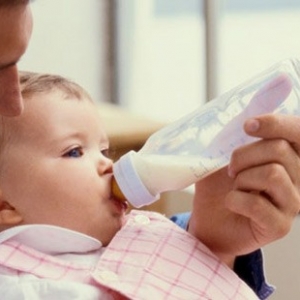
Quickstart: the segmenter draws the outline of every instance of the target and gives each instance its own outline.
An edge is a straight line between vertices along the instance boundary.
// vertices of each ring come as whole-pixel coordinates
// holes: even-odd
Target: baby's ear
[[[6,201],[2,199],[1,192],[0,190],[0,225],[5,226],[13,226],[18,224],[22,222],[23,219],[20,213],[12,206]]]

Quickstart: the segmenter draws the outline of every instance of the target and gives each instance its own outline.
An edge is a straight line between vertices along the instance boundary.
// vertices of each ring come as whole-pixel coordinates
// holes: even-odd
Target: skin
[[[229,166],[220,170],[196,184],[196,190],[192,216],[189,229],[191,233],[201,240],[225,262],[232,267],[235,256],[249,253],[286,235],[291,228],[292,224],[300,209],[300,184],[299,171],[300,165],[299,148],[300,117],[270,114],[247,120],[244,127],[245,131],[250,135],[263,138],[257,142],[242,147],[233,152]]]
[[[24,112],[18,117],[5,119],[7,144],[4,148],[1,157],[1,181],[0,220],[2,227],[18,225],[39,223],[56,225],[81,232],[97,239],[105,246],[122,226],[126,207],[111,197],[112,161],[106,157],[109,145],[105,131],[94,104],[87,100],[65,99],[60,91],[56,91],[46,94],[39,94],[26,101]]]
[[[17,116],[23,111],[23,101],[20,92],[19,85],[17,64],[27,48],[32,31],[32,16],[29,3],[6,8],[2,7],[0,9],[0,115],[9,116]]]

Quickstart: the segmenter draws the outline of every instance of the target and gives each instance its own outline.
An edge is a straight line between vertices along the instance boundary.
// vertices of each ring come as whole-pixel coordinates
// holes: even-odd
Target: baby
[[[13,118],[2,118],[1,126],[0,167],[0,294],[5,299],[94,299],[257,299],[255,293],[223,262],[195,237],[158,213],[135,211],[126,216],[127,205],[113,197],[111,191],[112,169],[113,162],[109,157],[109,142],[96,106],[86,91],[75,83],[59,76],[23,72],[20,77],[21,89],[25,105],[24,112],[21,116]]]

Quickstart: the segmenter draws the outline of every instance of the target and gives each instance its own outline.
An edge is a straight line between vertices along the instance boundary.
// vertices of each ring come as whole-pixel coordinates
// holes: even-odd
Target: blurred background
[[[281,60],[292,57],[300,58],[300,40],[298,30],[300,26],[300,0],[116,0],[42,0],[34,2],[32,6],[35,24],[30,47],[20,63],[20,69],[45,72],[58,73],[76,81],[86,88],[98,103],[112,103],[131,113],[160,122],[170,122],[192,111],[204,103],[243,82]],[[287,238],[274,245],[266,247],[266,264],[268,280],[278,287],[273,299],[300,299],[300,224],[298,219],[292,232]]]

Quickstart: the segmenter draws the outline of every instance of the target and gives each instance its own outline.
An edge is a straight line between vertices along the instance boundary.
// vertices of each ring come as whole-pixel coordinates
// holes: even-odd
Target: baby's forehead
[[[97,121],[101,121],[95,104],[86,98],[79,99],[71,96],[58,89],[56,89],[49,92],[38,93],[24,97],[24,108],[23,112],[20,116],[13,118],[4,118],[3,126],[2,126],[4,134],[10,138],[29,139],[48,137],[47,136],[65,128],[81,128],[87,127],[91,124],[96,124],[91,126],[100,126]],[[89,119],[96,120],[97,124],[95,122],[93,123],[88,122]],[[82,123],[81,127],[76,126],[80,123]]]
[[[81,103],[86,106],[86,102],[94,106],[94,103],[90,101],[90,99],[83,97],[79,99],[76,95],[72,95],[58,88],[54,88],[48,91],[42,91],[34,93],[28,94],[23,95],[24,105],[24,109],[21,115],[12,118],[8,117],[4,117],[2,123],[4,123],[6,128],[10,127],[15,130],[20,127],[21,128],[26,129],[27,126],[32,125],[36,122],[39,124],[42,124],[58,112],[64,112],[65,115],[67,115],[69,111],[64,111],[64,107],[63,103],[68,102],[70,107],[74,107],[73,103]]]

